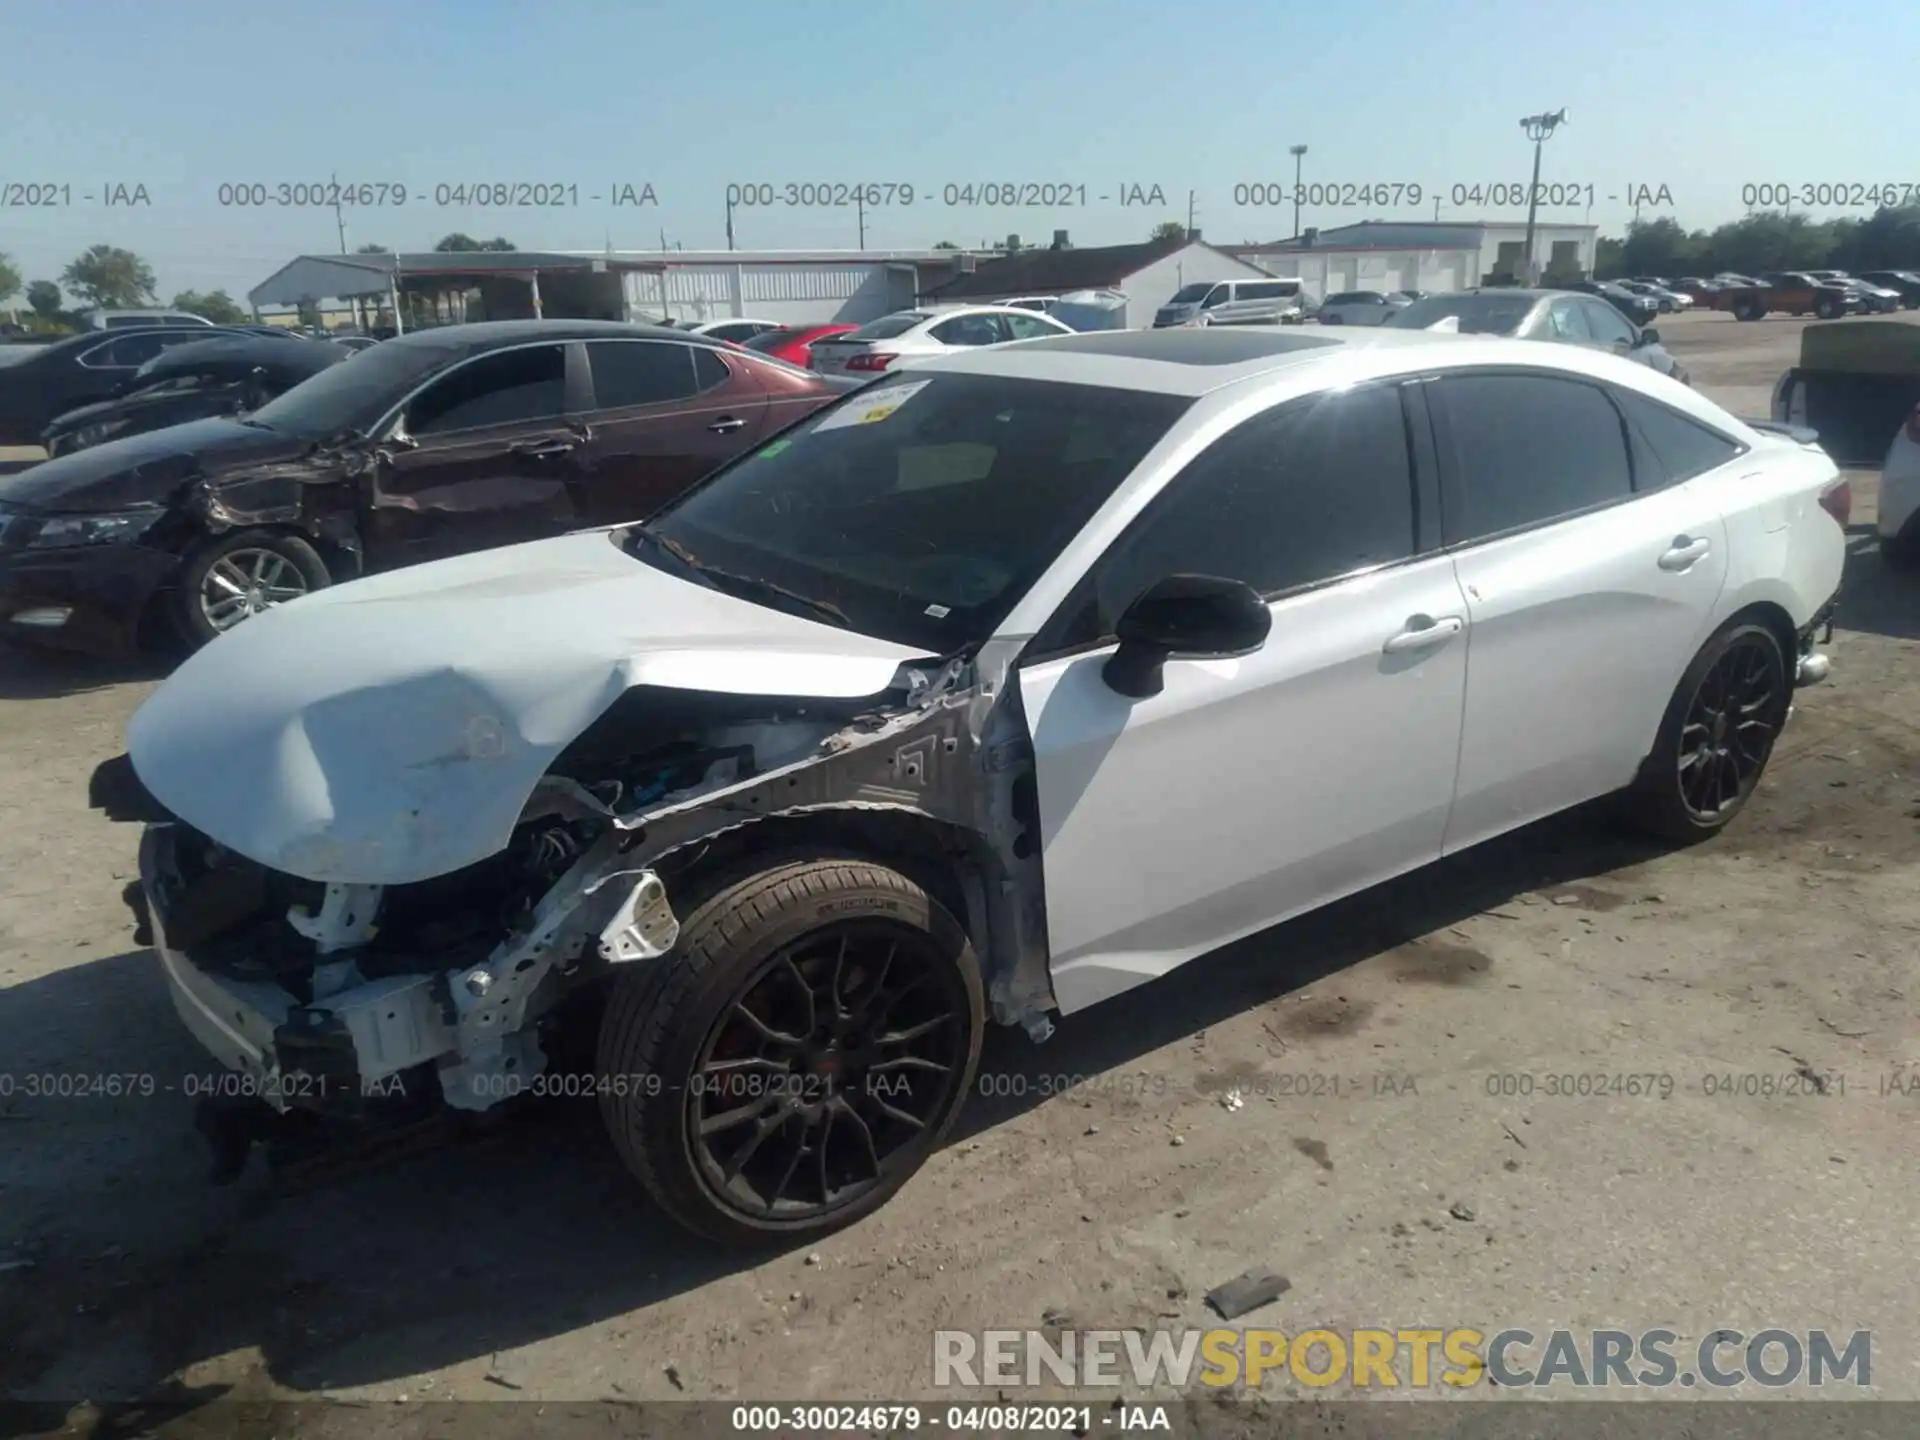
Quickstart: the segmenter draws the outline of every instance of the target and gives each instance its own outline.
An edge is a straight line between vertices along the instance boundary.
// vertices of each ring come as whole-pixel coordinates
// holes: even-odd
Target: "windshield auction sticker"
[[[921,380],[889,387],[868,399],[847,404],[829,414],[814,427],[815,434],[843,427],[878,423],[887,419],[909,400],[930,384],[930,380]]]

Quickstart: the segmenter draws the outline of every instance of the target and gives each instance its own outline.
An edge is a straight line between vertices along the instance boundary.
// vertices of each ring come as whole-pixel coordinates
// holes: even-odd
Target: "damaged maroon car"
[[[264,610],[339,581],[486,548],[644,517],[734,456],[852,387],[688,332],[608,322],[515,320],[448,327],[401,336],[320,373],[243,418],[213,418],[127,438],[49,460],[0,482],[0,635],[113,654],[136,649],[158,622],[201,644]]]

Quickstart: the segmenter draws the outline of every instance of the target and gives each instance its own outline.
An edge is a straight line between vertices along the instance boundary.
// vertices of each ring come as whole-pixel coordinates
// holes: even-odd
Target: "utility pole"
[[[1191,238],[1194,231],[1195,211],[1195,192],[1190,189],[1186,228],[1187,238]]]
[[[1536,280],[1534,252],[1539,181],[1543,143],[1566,119],[1566,108],[1556,111],[1522,118],[1520,124],[1535,146],[1532,183],[1529,194],[1528,216],[1525,235],[1523,284],[1532,285]]]
[[[859,238],[858,247],[861,252],[865,251],[864,193],[856,193],[856,200]]]
[[[330,177],[335,197],[333,207],[335,211],[340,253],[344,255],[348,252],[344,227],[344,220],[340,203],[337,181],[337,174]]]
[[[1293,236],[1297,240],[1301,234],[1301,205],[1302,193],[1301,176],[1304,156],[1309,148],[1303,144],[1297,144],[1290,147],[1289,152],[1295,160],[1295,173]]]
[[[726,201],[726,231],[727,249],[732,252],[735,248],[734,213],[734,201],[730,194]]]

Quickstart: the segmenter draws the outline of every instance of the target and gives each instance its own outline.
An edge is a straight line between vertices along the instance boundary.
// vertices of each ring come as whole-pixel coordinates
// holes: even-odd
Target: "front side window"
[[[460,367],[430,386],[408,406],[407,430],[416,437],[560,417],[565,409],[565,355],[561,345],[537,345],[485,355]]]
[[[1058,326],[1032,315],[1010,315],[1001,318],[1015,341],[1057,336],[1065,332]]]
[[[716,585],[779,608],[764,586],[774,585],[843,616],[846,627],[939,655],[985,639],[1192,401],[1184,397],[983,375],[939,374],[884,382],[857,392],[727,466],[656,516],[628,540],[634,558],[700,583],[702,573],[674,552],[692,555]]]
[[[1414,484],[1402,403],[1396,386],[1372,385],[1293,402],[1249,420],[1213,444],[1171,481],[1082,582],[1041,641],[1049,652],[1092,644],[1112,637],[1118,617],[1141,592],[1170,574],[1201,574],[1242,581],[1269,596],[1407,559],[1416,548]]]
[[[1437,385],[1454,464],[1444,500],[1444,534],[1448,544],[1466,543],[1565,516],[1630,496],[1633,490],[1626,438],[1620,415],[1603,392],[1592,385],[1542,374],[1447,375]]]
[[[1582,307],[1592,338],[1600,343],[1631,348],[1637,339],[1636,331],[1612,306],[1598,301],[1585,303]]]
[[[1585,318],[1586,305],[1573,301],[1560,301],[1552,303],[1548,311],[1549,333],[1557,340],[1578,343],[1589,343],[1595,338]]]
[[[1181,287],[1171,298],[1169,304],[1197,304],[1207,297],[1213,286],[1208,282],[1198,282]]]
[[[1234,298],[1231,285],[1221,284],[1214,287],[1207,297],[1202,308],[1215,308],[1228,302]]]

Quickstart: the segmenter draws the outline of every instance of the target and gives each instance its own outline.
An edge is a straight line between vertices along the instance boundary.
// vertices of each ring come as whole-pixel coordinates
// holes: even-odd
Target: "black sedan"
[[[1599,297],[1583,293],[1511,288],[1493,288],[1427,297],[1401,310],[1384,322],[1389,329],[1446,329],[1462,334],[1482,334],[1580,345],[1615,353],[1690,385],[1689,375],[1661,344],[1657,330],[1635,326]]]
[[[245,416],[204,419],[119,439],[49,459],[0,481],[0,636],[110,654],[134,649],[156,619],[202,644],[265,609],[340,580],[484,548],[642,518],[728,460],[857,386],[683,331],[592,321],[508,321],[457,325],[408,334],[347,357]]]
[[[122,382],[117,396],[57,416],[40,438],[49,456],[59,456],[97,444],[193,420],[253,410],[351,354],[345,348],[323,342],[242,334],[168,348]]]
[[[1621,315],[1636,325],[1645,325],[1652,322],[1660,312],[1657,302],[1608,281],[1581,280],[1568,282],[1554,288],[1598,297],[1614,307]]]
[[[220,327],[178,325],[130,327],[93,331],[34,348],[34,353],[0,367],[0,446],[35,446],[55,417],[85,405],[115,397],[121,385],[144,364],[172,347],[200,343],[222,335],[240,335],[242,331]]]

